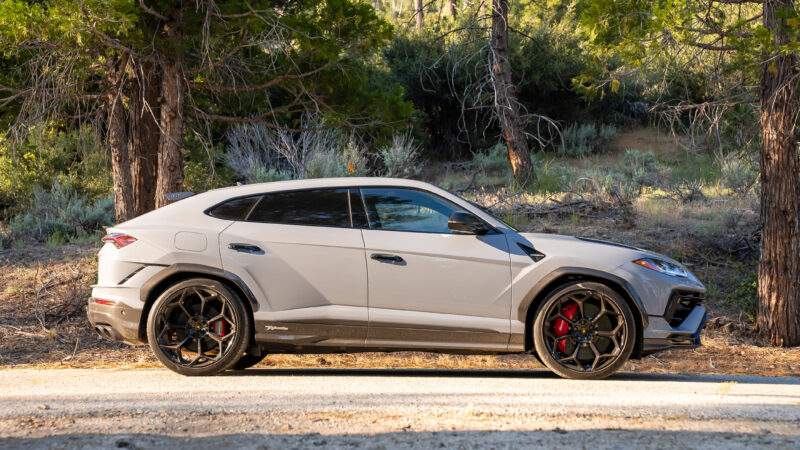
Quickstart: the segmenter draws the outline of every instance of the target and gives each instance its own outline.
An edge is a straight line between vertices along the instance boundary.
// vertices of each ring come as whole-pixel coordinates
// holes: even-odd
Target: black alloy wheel
[[[184,375],[212,375],[230,368],[241,358],[251,337],[251,321],[249,313],[238,295],[216,280],[204,279],[190,279],[172,286],[162,293],[152,306],[148,319],[147,334],[149,343],[156,356],[167,368]]]
[[[619,294],[605,285],[593,282],[574,282],[558,288],[547,297],[538,310],[533,327],[534,344],[537,354],[546,366],[562,377],[578,379],[599,379],[607,377],[617,371],[631,355],[635,343],[636,325],[630,308]]]

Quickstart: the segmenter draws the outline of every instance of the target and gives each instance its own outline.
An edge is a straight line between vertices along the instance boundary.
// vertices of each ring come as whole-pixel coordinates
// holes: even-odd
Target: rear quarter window
[[[252,196],[250,197],[243,197],[231,199],[220,204],[210,209],[208,213],[210,216],[222,219],[231,220],[244,220],[252,207],[261,196]]]

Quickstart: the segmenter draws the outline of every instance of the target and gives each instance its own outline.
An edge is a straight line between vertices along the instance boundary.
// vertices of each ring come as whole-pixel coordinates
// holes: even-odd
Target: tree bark
[[[796,74],[794,55],[774,54],[766,62],[762,72],[760,109],[761,145],[760,153],[761,175],[761,211],[762,233],[758,283],[758,309],[757,326],[760,333],[772,343],[779,346],[800,346],[800,255],[800,189],[797,138],[795,131],[795,121],[798,114],[797,86],[793,78]],[[765,0],[763,7],[763,22],[766,28],[772,31],[774,43],[780,45],[789,44],[790,38],[782,28],[783,20],[775,16],[779,8],[792,8],[792,1]]]
[[[180,63],[175,61],[164,61],[162,65],[161,106],[160,117],[161,133],[158,150],[158,166],[155,205],[157,209],[169,203],[166,197],[168,193],[181,191],[184,179],[182,138],[184,87]]]
[[[449,11],[452,17],[455,18],[457,14],[457,0],[449,0]]]
[[[424,7],[423,0],[415,0],[416,29],[419,31],[422,31],[424,23]]]
[[[107,131],[107,137],[111,152],[112,174],[116,220],[118,224],[134,218],[135,204],[131,176],[131,168],[126,125],[126,117],[122,93],[122,86],[128,60],[127,53],[119,61],[113,60],[108,67],[107,74],[108,88],[106,92],[106,106],[108,114]]]
[[[131,168],[133,188],[135,195],[135,216],[147,213],[155,208],[155,195],[158,170],[158,151],[160,136],[159,124],[160,114],[161,75],[159,66],[151,62],[144,61],[135,69],[131,80],[130,111],[130,145],[132,160]]]
[[[534,181],[535,175],[532,166],[526,137],[524,133],[519,111],[519,103],[516,97],[509,56],[508,39],[508,0],[492,0],[491,61],[491,71],[495,97],[495,104],[496,114],[501,126],[515,180],[520,186],[524,186]]]

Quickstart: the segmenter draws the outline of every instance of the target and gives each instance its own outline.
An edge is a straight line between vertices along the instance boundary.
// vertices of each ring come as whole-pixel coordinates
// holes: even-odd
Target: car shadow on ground
[[[79,448],[83,449],[104,448],[241,448],[475,448],[523,448],[528,447],[615,448],[796,448],[800,443],[800,434],[771,434],[766,429],[756,433],[733,432],[709,432],[678,430],[642,430],[604,429],[564,430],[557,428],[553,430],[521,431],[454,431],[422,432],[406,431],[370,434],[337,434],[301,433],[290,434],[252,433],[208,435],[193,437],[152,434],[66,434],[36,438],[0,438],[0,447],[8,449],[57,448]]]
[[[245,370],[227,372],[221,376],[351,376],[412,377],[493,378],[544,379],[561,379],[556,374],[547,370],[513,369],[498,370],[478,369],[464,369],[372,368],[252,368]],[[726,381],[733,381],[744,384],[800,385],[800,377],[771,377],[746,375],[704,374],[675,374],[653,373],[619,372],[606,379],[620,381],[646,381],[661,382],[665,381],[718,383]]]

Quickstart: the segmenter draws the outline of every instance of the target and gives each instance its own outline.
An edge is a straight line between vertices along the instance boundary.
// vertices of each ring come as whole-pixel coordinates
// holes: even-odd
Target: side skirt
[[[365,326],[351,325],[312,324],[292,322],[278,322],[256,321],[254,338],[257,346],[265,353],[279,353],[302,354],[333,353],[390,352],[407,351],[466,354],[503,354],[523,352],[523,348],[509,348],[509,336],[503,333],[395,328],[386,327],[369,329]]]

